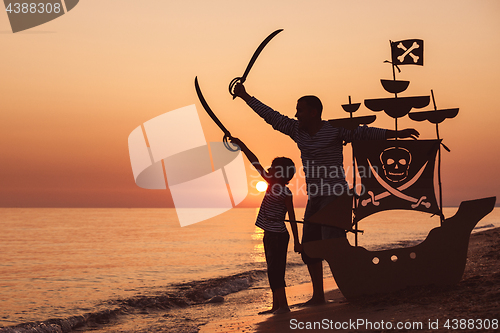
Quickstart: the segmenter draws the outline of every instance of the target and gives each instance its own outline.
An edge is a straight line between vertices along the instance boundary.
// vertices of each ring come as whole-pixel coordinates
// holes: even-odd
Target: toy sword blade
[[[233,92],[233,88],[238,82],[243,83],[245,82],[248,75],[256,60],[262,51],[272,38],[273,38],[279,33],[284,30],[282,29],[278,29],[272,33],[259,45],[257,49],[254,53],[243,75],[244,76],[234,78],[230,83],[229,88],[229,93],[233,96],[233,100],[236,96]]]
[[[227,139],[231,137],[230,133],[220,121],[211,109],[205,99],[201,91],[198,81],[197,77],[195,77],[195,89],[198,97],[203,107],[207,113],[211,118],[218,126],[224,133],[223,141],[226,148],[231,151],[236,151],[239,149],[235,149],[230,146],[227,140]]]

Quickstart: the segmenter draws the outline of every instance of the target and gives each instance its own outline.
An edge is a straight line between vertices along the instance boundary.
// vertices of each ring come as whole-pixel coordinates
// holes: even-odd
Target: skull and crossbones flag
[[[358,174],[361,179],[362,189],[358,201],[355,217],[356,221],[380,211],[397,209],[422,211],[433,214],[440,212],[436,201],[433,181],[435,160],[439,145],[441,140],[378,140],[376,141],[357,141],[353,142],[354,155],[356,160]]]
[[[417,65],[423,65],[423,40],[417,39],[409,39],[407,40],[397,41],[395,42],[391,41],[391,47],[392,63],[395,65],[410,65],[408,64]]]

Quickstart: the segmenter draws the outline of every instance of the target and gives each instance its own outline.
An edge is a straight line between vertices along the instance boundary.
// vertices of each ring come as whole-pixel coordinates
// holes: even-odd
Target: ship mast
[[[444,217],[443,210],[442,195],[442,191],[441,170],[441,144],[439,145],[438,154],[438,164],[437,168],[438,176],[439,201],[439,206],[440,224],[442,225],[445,218]],[[433,101],[434,110],[437,111],[437,106],[435,100],[434,94],[432,89],[431,88],[432,103]],[[437,139],[440,140],[439,127],[439,123],[436,123],[436,131]]]
[[[395,67],[397,67],[394,63],[395,62],[391,61],[393,77],[393,79],[394,83],[396,80]],[[398,125],[397,127],[397,118],[395,118],[395,130],[397,134]],[[395,98],[397,98],[397,92],[394,92]],[[392,41],[389,41],[391,46],[392,48]],[[397,141],[397,136],[396,134],[395,141]],[[400,69],[398,68],[399,73],[400,71]]]
[[[349,112],[351,125],[354,129],[353,117],[353,113],[357,111],[360,107],[360,103],[351,103],[351,97],[349,94],[348,98],[349,104],[342,105],[344,111]],[[357,208],[357,204],[356,183],[356,165],[355,161],[354,150],[351,143],[352,153],[353,176],[353,193],[354,207],[353,209],[355,214]],[[358,223],[356,220],[354,223],[355,246],[358,246]],[[354,142],[354,137],[353,140]]]
[[[422,121],[426,120],[436,125],[436,131],[437,139],[439,143],[438,154],[438,167],[437,165],[438,173],[439,209],[438,213],[440,217],[441,226],[445,218],[443,213],[442,192],[441,169],[441,145],[446,151],[450,152],[450,149],[446,145],[442,143],[440,136],[439,129],[439,123],[443,122],[446,119],[454,118],[458,114],[459,110],[458,108],[446,109],[439,110],[437,107],[433,90],[431,90],[431,94],[434,108],[432,111],[414,112],[409,113],[409,118],[415,121]]]

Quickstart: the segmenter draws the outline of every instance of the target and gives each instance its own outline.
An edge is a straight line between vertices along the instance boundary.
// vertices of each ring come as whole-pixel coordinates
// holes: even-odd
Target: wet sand
[[[348,302],[329,280],[325,279],[328,303],[320,306],[304,308],[292,307],[291,313],[280,315],[256,315],[257,303],[252,307],[242,305],[232,319],[215,319],[200,328],[200,332],[290,332],[305,331],[310,332],[340,329],[347,332],[366,331],[410,331],[414,329],[425,331],[452,331],[463,329],[472,332],[499,331],[498,324],[500,317],[500,227],[471,235],[466,268],[462,281],[455,286],[443,287],[433,286],[408,288],[396,293],[366,297],[356,302]],[[293,305],[307,300],[312,289],[309,283],[287,288],[289,303]],[[397,329],[399,324],[402,329]]]

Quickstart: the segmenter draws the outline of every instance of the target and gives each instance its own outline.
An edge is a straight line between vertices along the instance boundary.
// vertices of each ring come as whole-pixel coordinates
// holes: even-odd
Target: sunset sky
[[[52,21],[24,32],[12,33],[6,12],[0,12],[0,37],[2,48],[0,59],[0,207],[173,207],[169,191],[140,189],[134,182],[127,143],[128,135],[145,121],[172,110],[196,103],[207,141],[221,141],[222,133],[203,110],[194,90],[194,79],[197,75],[205,97],[224,125],[251,148],[265,166],[276,156],[289,156],[300,166],[300,152],[290,138],[274,130],[239,99],[233,101],[226,88],[232,78],[242,75],[255,49],[268,34],[281,27],[284,31],[274,38],[259,57],[245,84],[249,93],[288,116],[294,117],[297,98],[309,94],[320,96],[324,106],[323,119],[348,117],[341,107],[351,95],[354,103],[369,98],[392,97],[382,89],[379,79],[392,77],[391,66],[382,62],[390,59],[389,40],[423,39],[425,43],[424,66],[403,66],[398,78],[412,81],[403,96],[429,95],[433,88],[438,108],[461,108],[458,117],[443,122],[439,132],[452,153],[443,152],[444,205],[453,207],[465,200],[497,195],[500,188],[500,99],[500,2],[496,0],[352,1],[323,0],[239,1],[82,0],[72,11]],[[428,123],[415,123],[406,117],[399,122],[401,128],[414,126],[425,140],[435,138],[435,127]],[[393,129],[394,121],[383,113],[379,113],[373,126]],[[261,199],[254,188],[240,207],[259,205]],[[304,206],[305,197],[298,194],[295,205]],[[363,105],[356,115],[373,114]],[[344,153],[346,165],[350,165],[350,146]],[[249,181],[257,176],[247,162]]]

